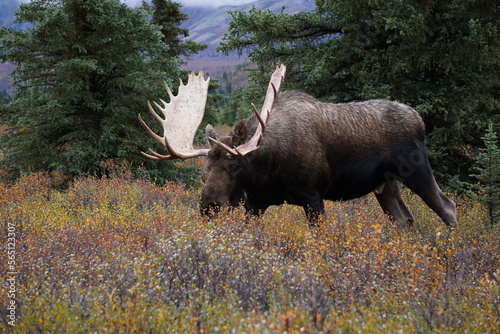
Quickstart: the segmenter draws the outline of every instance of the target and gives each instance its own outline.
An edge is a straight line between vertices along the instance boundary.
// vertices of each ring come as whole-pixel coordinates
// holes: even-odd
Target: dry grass
[[[0,219],[3,228],[0,255],[4,283],[8,277],[8,226],[15,226],[16,311],[15,328],[8,324],[9,289],[0,290],[1,312],[0,331],[22,333],[336,333],[500,333],[500,226],[486,227],[484,208],[466,199],[459,199],[460,228],[450,233],[420,200],[407,192],[405,198],[418,223],[412,229],[401,229],[388,222],[372,196],[345,203],[327,203],[327,213],[319,229],[309,229],[301,209],[293,206],[272,207],[259,221],[248,221],[241,209],[223,214],[213,222],[204,221],[198,214],[199,189],[185,190],[181,185],[171,184],[158,187],[143,181],[120,177],[101,179],[87,177],[76,180],[68,190],[62,192],[51,189],[49,176],[34,173],[13,185],[0,185]]]

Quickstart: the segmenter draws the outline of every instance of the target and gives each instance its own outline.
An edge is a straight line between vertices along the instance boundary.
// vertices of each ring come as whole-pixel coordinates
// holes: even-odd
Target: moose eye
[[[233,172],[237,170],[238,168],[238,163],[234,162],[230,162],[227,166],[227,171],[229,172]]]

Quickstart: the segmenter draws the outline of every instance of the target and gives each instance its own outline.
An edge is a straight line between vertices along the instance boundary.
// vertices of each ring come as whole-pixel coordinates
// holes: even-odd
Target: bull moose
[[[279,93],[287,68],[281,64],[272,75],[261,111],[252,104],[254,114],[248,118],[240,121],[227,136],[218,136],[211,125],[206,126],[206,133],[210,148],[200,149],[193,148],[193,139],[203,117],[210,77],[205,80],[203,72],[190,74],[187,85],[181,83],[177,96],[173,95],[169,87],[165,84],[170,100],[169,104],[161,99],[163,106],[153,102],[166,118],[160,117],[148,101],[149,109],[163,127],[164,135],[160,137],[150,129],[139,115],[139,119],[145,130],[168,150],[169,155],[163,155],[150,150],[149,154],[142,152],[144,156],[156,160],[186,159],[205,155],[209,174],[201,197],[201,213],[210,215],[226,205],[235,206],[243,202],[248,214],[261,215],[269,206],[287,203],[302,206],[310,224],[314,225],[324,210],[324,200],[347,200],[360,197],[373,191],[385,213],[402,226],[412,225],[414,218],[401,199],[400,183],[404,184],[421,197],[428,206],[449,226],[454,226],[457,222],[455,203],[443,194],[435,180],[426,154],[424,124],[419,114],[409,106],[388,100],[372,100],[363,102],[339,104],[324,103],[305,93],[293,90]]]

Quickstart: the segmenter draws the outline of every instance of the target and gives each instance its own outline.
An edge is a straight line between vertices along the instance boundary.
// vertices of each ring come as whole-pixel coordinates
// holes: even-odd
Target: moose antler
[[[170,155],[162,155],[150,149],[151,154],[141,152],[142,156],[155,160],[189,159],[194,157],[207,155],[209,149],[194,149],[192,144],[197,130],[203,118],[207,96],[209,82],[210,78],[204,79],[203,70],[196,76],[193,71],[188,78],[188,82],[185,86],[181,79],[177,96],[174,96],[166,83],[165,86],[171,101],[168,103],[160,99],[163,104],[162,108],[158,103],[153,102],[156,107],[162,112],[165,118],[161,118],[154,110],[150,102],[148,101],[149,110],[162,126],[164,131],[163,138],[152,131],[149,127],[143,120],[140,114],[138,116],[140,122],[149,135],[165,146]]]
[[[258,149],[264,131],[268,122],[270,114],[278,95],[278,93],[284,80],[286,70],[286,66],[282,64],[281,66],[277,67],[271,77],[266,94],[265,100],[260,113],[253,103],[252,107],[255,115],[259,121],[256,131],[250,140],[243,144],[235,148],[232,148],[217,139],[209,138],[209,139],[223,148],[229,153],[236,156],[243,156]]]

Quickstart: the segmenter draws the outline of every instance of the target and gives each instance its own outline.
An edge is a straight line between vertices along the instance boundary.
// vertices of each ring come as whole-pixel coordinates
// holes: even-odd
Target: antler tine
[[[161,137],[152,131],[148,125],[146,124],[142,118],[142,117],[139,113],[138,118],[141,124],[148,134],[156,140],[160,142],[161,143],[163,143],[163,137]]]
[[[251,105],[253,109],[253,111],[256,117],[261,125],[264,130],[265,128],[265,123],[261,117],[259,112],[255,105],[252,102]]]
[[[145,152],[140,152],[143,156],[153,160],[159,161],[170,160],[177,158],[170,155],[163,155],[156,152],[150,149],[148,150],[152,153],[151,154],[143,153]]]
[[[271,77],[266,94],[266,98],[259,114],[258,110],[252,103],[253,110],[259,122],[256,130],[252,138],[245,143],[235,148],[230,150],[222,145],[218,144],[231,154],[235,155],[243,156],[258,149],[264,131],[269,120],[269,117],[272,110],[285,76],[286,70],[286,66],[282,64],[281,66],[277,66]]]
[[[153,132],[140,115],[138,117],[141,124],[150,136],[161,143],[168,151],[171,155],[163,155],[150,150],[151,154],[141,152],[143,156],[155,160],[189,159],[198,156],[207,155],[209,149],[193,149],[193,140],[197,130],[203,118],[208,91],[208,86],[210,78],[204,79],[203,70],[196,76],[193,71],[188,77],[188,81],[185,86],[180,78],[180,84],[177,96],[174,95],[168,85],[164,83],[166,89],[170,99],[169,104],[160,98],[163,107],[153,100],[153,103],[163,114],[165,118],[161,118],[148,100],[148,105],[149,109],[157,121],[162,125],[164,133],[162,137]]]
[[[161,125],[162,123],[163,125],[164,119],[161,118],[154,109],[151,104],[149,100],[148,102],[148,107],[151,113]],[[165,110],[162,108],[160,106],[157,102],[153,101],[154,105],[159,109],[161,110],[165,117],[166,117]],[[166,105],[164,101],[160,100],[165,104],[163,105]]]
[[[140,153],[144,156],[153,160],[158,160],[156,161],[165,160],[170,160],[178,158],[178,156],[174,155],[162,155],[150,149],[147,149],[154,155],[151,155],[141,151]],[[159,142],[165,145],[166,141],[163,136],[161,137],[152,131],[146,123],[145,123],[140,114],[139,113],[138,117],[141,124],[150,136]],[[157,112],[151,111],[156,115],[159,119],[159,116],[155,113]],[[148,103],[149,105],[149,100]]]
[[[174,96],[170,88],[166,82],[164,80],[164,86],[166,89],[170,99],[171,101],[174,97]],[[166,104],[162,99],[162,101],[166,106]]]
[[[236,149],[232,148],[227,145],[223,143],[218,139],[215,139],[211,137],[208,137],[209,140],[218,145],[229,153],[236,156],[236,155],[240,155],[238,151]]]

